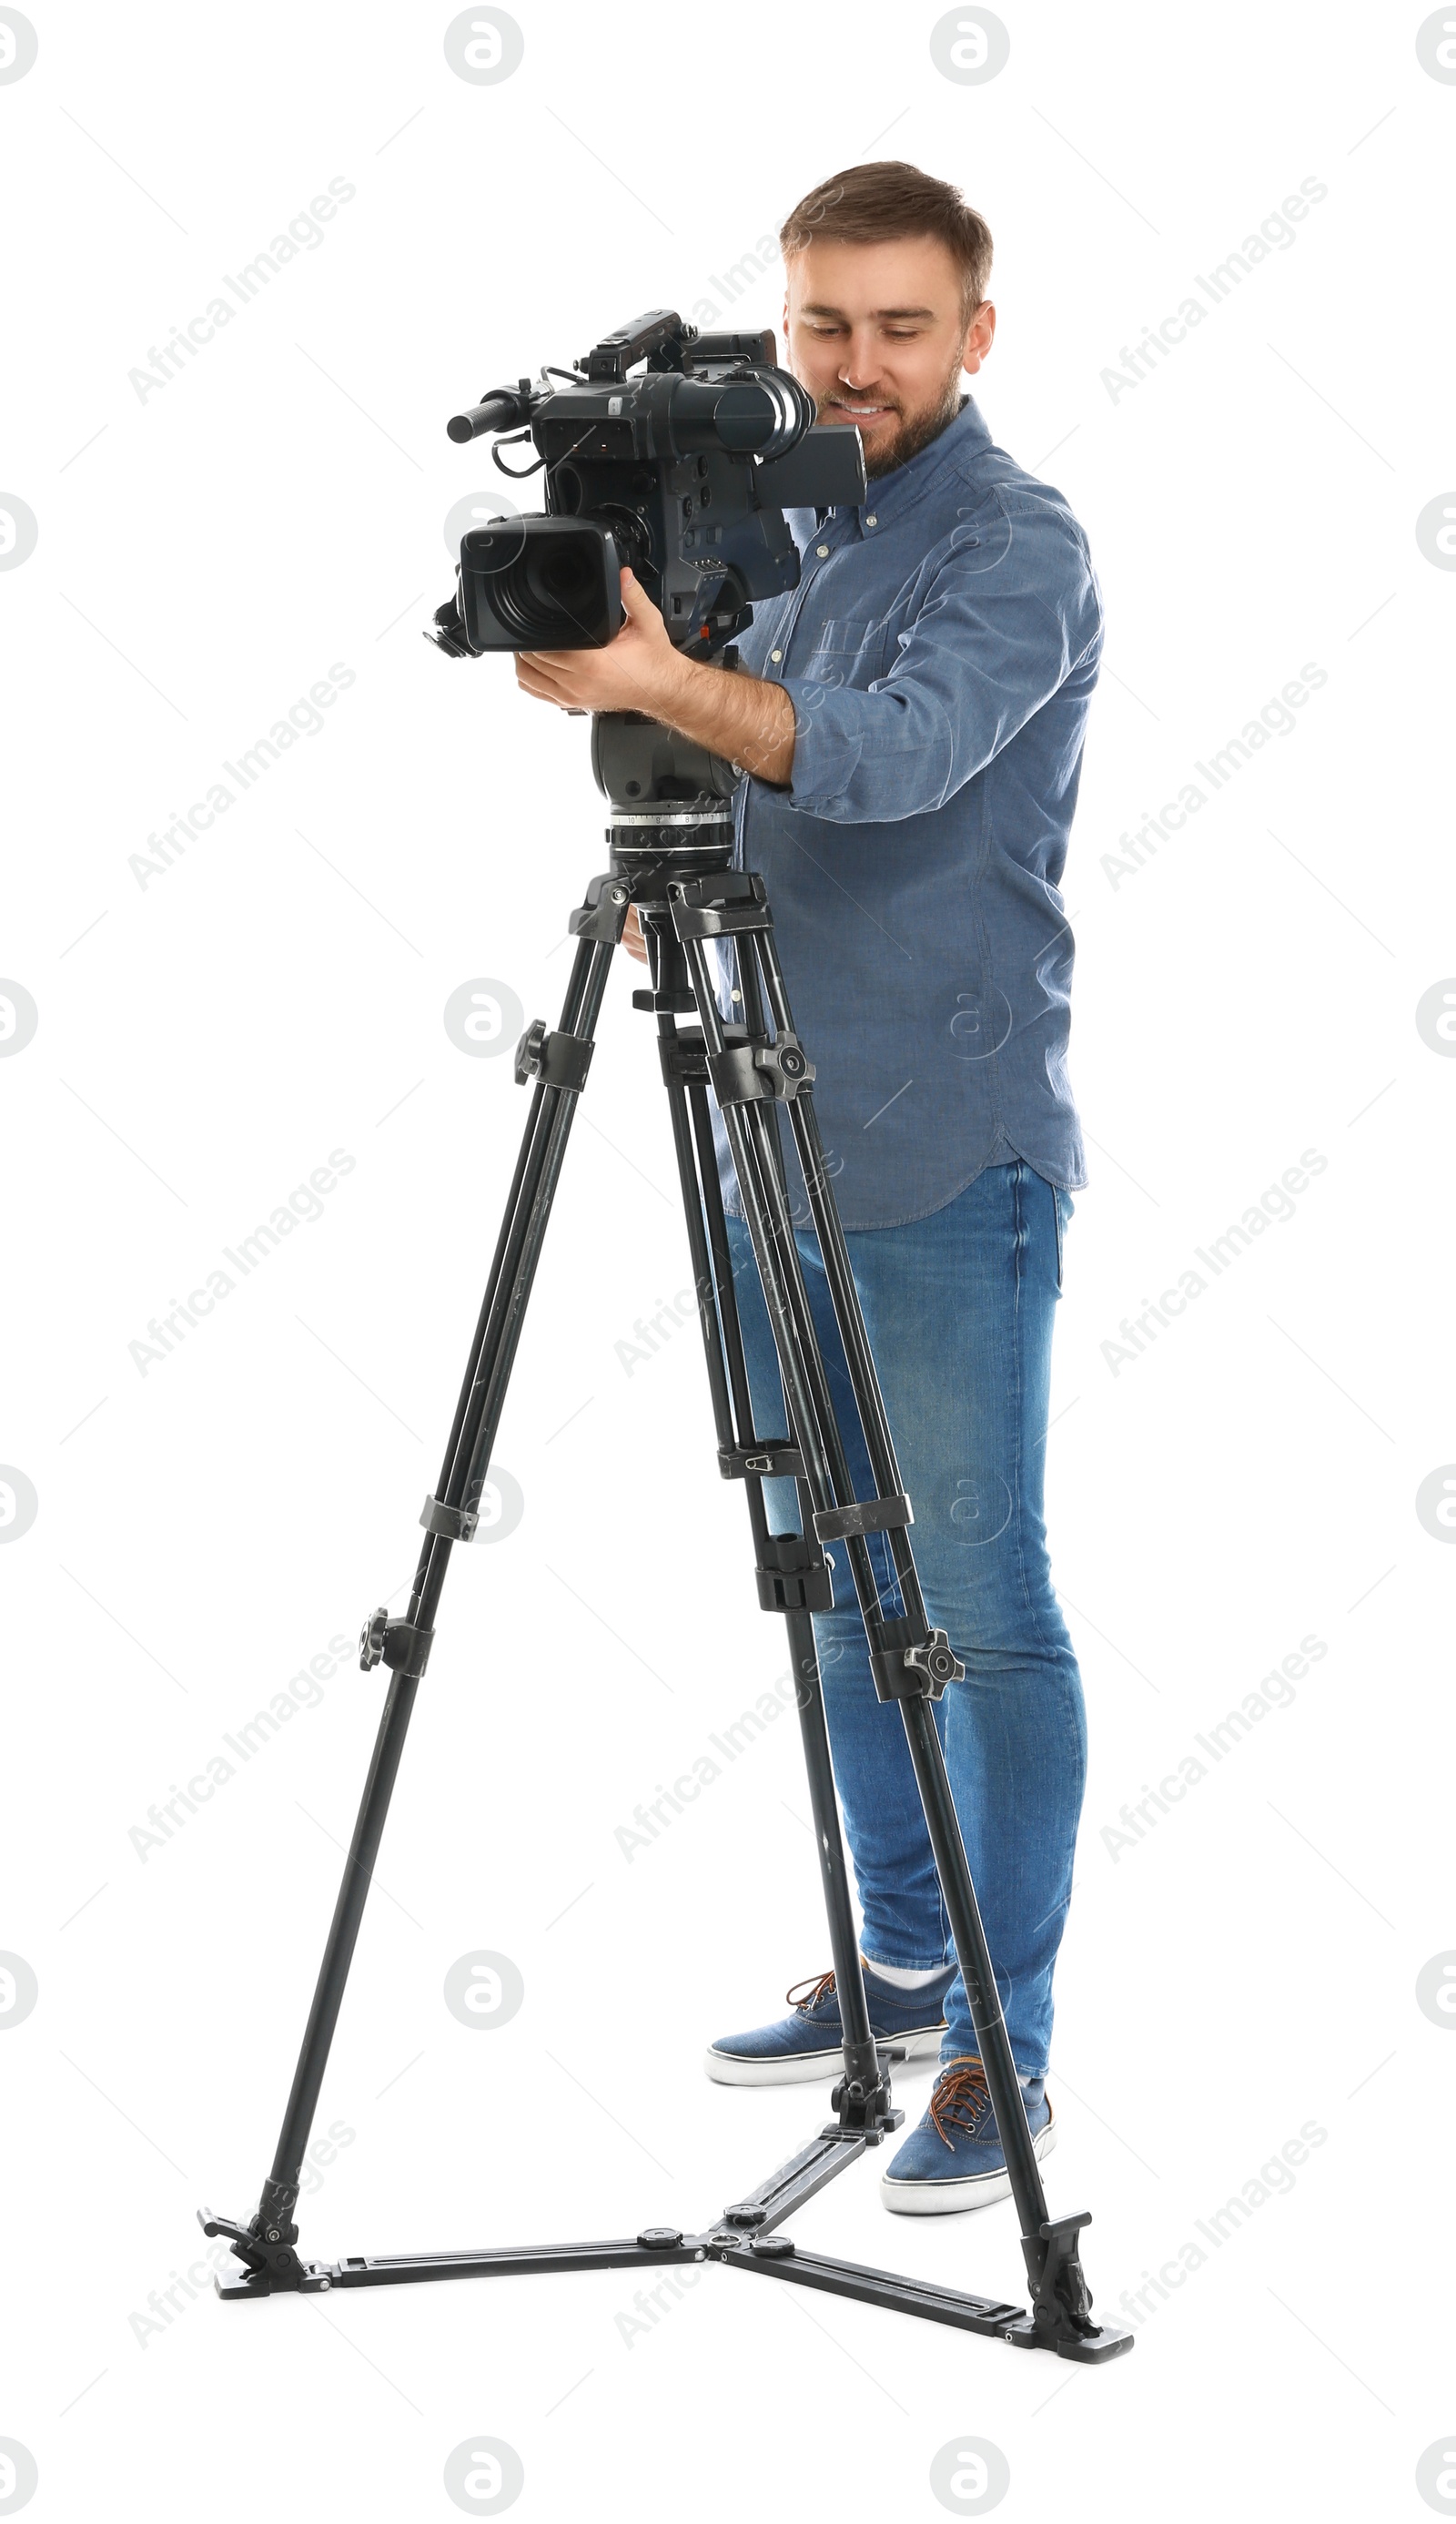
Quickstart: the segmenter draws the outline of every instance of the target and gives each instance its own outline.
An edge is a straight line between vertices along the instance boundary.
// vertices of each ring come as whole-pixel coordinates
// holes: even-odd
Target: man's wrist
[[[673,715],[681,706],[692,707],[693,688],[699,677],[708,670],[674,648],[662,661],[657,678],[654,702],[655,710],[669,724],[675,723]]]

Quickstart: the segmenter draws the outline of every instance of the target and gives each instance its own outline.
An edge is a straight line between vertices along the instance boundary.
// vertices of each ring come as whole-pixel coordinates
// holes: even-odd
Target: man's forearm
[[[795,753],[796,716],[793,701],[782,686],[690,658],[673,647],[661,614],[627,566],[621,569],[621,590],[625,620],[612,639],[600,649],[517,654],[515,674],[523,691],[562,708],[589,711],[638,710],[772,785],[788,786]]]
[[[665,724],[773,786],[788,786],[795,752],[796,715],[793,702],[782,686],[679,655],[676,672],[654,698],[651,711]]]

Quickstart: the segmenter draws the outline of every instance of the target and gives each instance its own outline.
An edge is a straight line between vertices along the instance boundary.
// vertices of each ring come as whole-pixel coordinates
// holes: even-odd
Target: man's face
[[[806,246],[788,260],[784,329],[791,369],[816,398],[822,421],[852,421],[861,431],[869,478],[889,473],[933,439],[956,413],[963,374],[975,374],[990,349],[995,329],[995,307],[986,300],[966,323],[960,273],[948,248],[938,238],[918,235],[866,245],[821,239]]]

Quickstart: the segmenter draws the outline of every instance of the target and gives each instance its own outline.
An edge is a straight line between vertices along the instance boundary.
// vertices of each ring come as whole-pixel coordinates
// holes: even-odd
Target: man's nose
[[[840,381],[854,390],[862,390],[878,381],[878,364],[873,340],[861,342],[852,341],[846,359],[839,371]]]

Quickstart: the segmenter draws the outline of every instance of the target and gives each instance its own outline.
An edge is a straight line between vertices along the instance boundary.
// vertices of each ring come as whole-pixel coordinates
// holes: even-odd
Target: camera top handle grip
[[[590,382],[620,382],[637,360],[647,359],[652,365],[652,355],[667,344],[673,347],[664,365],[673,364],[673,355],[697,337],[697,327],[687,322],[673,310],[655,310],[630,320],[628,324],[602,338],[581,364]]]

